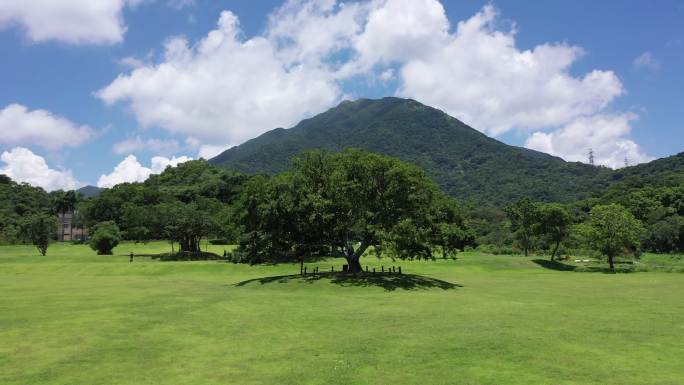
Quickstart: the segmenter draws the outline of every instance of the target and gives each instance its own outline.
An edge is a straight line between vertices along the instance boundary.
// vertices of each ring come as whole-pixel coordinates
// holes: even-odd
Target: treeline
[[[172,252],[196,253],[201,251],[200,239],[208,238],[221,239],[225,243],[238,245],[237,251],[229,256],[236,261],[253,263],[302,260],[309,258],[335,255],[346,257],[352,270],[361,268],[358,259],[368,251],[389,254],[398,258],[431,258],[435,255],[448,257],[474,242],[474,235],[465,225],[460,207],[455,201],[441,193],[419,168],[389,157],[358,150],[346,150],[338,153],[318,151],[304,153],[294,159],[292,171],[272,176],[246,176],[215,167],[204,161],[191,161],[169,169],[143,183],[120,184],[79,205],[79,218],[88,227],[104,222],[114,222],[120,229],[123,237],[130,240],[168,239],[172,242]]]
[[[66,212],[75,207],[82,198],[74,191],[54,191],[49,193],[38,187],[34,187],[24,183],[17,183],[4,175],[0,175],[0,244],[30,243],[37,237],[36,233],[37,229],[43,228],[41,236],[43,244],[55,238],[58,229],[57,214]]]
[[[228,257],[237,262],[255,263],[302,260],[315,257],[340,256],[347,259],[352,269],[359,269],[359,257],[369,252],[400,258],[452,257],[458,249],[473,248],[489,253],[516,254],[575,255],[591,253],[608,257],[639,252],[643,250],[665,253],[684,251],[684,186],[676,164],[668,177],[653,180],[627,169],[621,179],[598,196],[570,203],[540,203],[525,199],[501,207],[460,203],[442,193],[421,169],[393,158],[360,150],[351,149],[334,153],[322,151],[306,152],[294,158],[290,171],[271,176],[263,175],[249,176],[214,166],[202,160],[187,162],[153,176],[143,183],[125,183],[103,191],[96,197],[84,199],[74,192],[59,191],[50,193],[0,176],[0,241],[6,243],[28,242],[43,243],[56,235],[56,214],[78,208],[73,226],[90,228],[92,237],[100,229],[97,243],[104,246],[97,252],[108,253],[120,238],[136,241],[169,240],[171,253],[200,253],[202,240],[239,246]],[[35,236],[36,229],[44,229],[41,237]]]
[[[523,199],[508,205],[504,209],[471,207],[466,210],[467,224],[472,227],[476,235],[476,241],[482,251],[507,254],[536,252],[550,254],[552,258],[559,253],[568,254],[584,254],[598,251],[592,240],[590,223],[593,214],[610,207],[613,212],[624,219],[622,223],[632,223],[636,227],[634,241],[624,248],[637,254],[641,250],[663,253],[684,252],[684,185],[666,186],[642,185],[635,187],[624,184],[618,184],[608,190],[601,196],[566,204],[533,202],[528,199]]]

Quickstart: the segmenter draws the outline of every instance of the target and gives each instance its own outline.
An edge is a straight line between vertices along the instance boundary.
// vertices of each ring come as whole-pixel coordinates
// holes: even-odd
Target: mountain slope
[[[611,183],[612,170],[579,163],[571,163],[544,153],[504,144],[483,134],[441,111],[411,100],[396,98],[384,98],[379,100],[362,99],[354,102],[346,102],[312,118],[303,121],[291,129],[278,128],[226,151],[210,160],[211,163],[246,173],[274,173],[286,170],[292,157],[302,151],[310,149],[323,149],[335,151],[350,147],[355,147],[396,157],[421,166],[445,192],[458,198],[482,204],[501,205],[523,196],[542,201],[567,201],[585,198]]]
[[[104,189],[95,186],[89,185],[87,185],[76,190],[76,192],[80,194],[85,198],[89,198],[94,197],[100,194],[103,190]]]

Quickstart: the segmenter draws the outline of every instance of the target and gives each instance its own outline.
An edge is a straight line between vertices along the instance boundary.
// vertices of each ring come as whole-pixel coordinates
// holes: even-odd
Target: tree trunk
[[[556,254],[559,247],[560,242],[556,242],[555,247],[552,253],[551,260],[552,261],[556,260],[555,259]]]
[[[359,257],[353,258],[355,257],[348,257],[346,259],[349,266],[349,272],[354,274],[358,273],[362,271],[362,268],[360,264]]]
[[[300,275],[303,274],[304,268],[304,259],[303,255],[300,259]]]
[[[611,270],[614,271],[614,263],[613,256],[610,256],[609,254],[608,259],[609,265]]]
[[[360,258],[368,247],[369,245],[365,242],[361,242],[359,249],[355,251],[353,246],[350,244],[344,247],[344,256],[348,264],[350,273],[354,274],[362,272],[362,268],[360,264]]]

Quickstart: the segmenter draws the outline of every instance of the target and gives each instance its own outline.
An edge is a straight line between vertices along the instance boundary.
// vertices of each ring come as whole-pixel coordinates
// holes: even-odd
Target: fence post
[[[367,274],[369,270],[367,264],[365,267],[365,271]]]
[[[303,274],[306,275],[307,273],[307,267],[305,266],[303,270]]]
[[[398,272],[401,276],[402,273],[401,266],[399,266],[398,268]]]
[[[373,266],[372,272],[375,273],[376,272],[376,268],[374,267]]]
[[[384,266],[381,266],[381,273],[384,273]]]

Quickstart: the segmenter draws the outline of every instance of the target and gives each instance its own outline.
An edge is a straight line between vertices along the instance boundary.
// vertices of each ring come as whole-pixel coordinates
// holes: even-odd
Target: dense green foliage
[[[553,247],[551,258],[552,262],[554,260],[561,243],[570,235],[570,227],[572,223],[572,217],[568,210],[563,205],[555,203],[541,204],[537,208],[537,222],[535,226],[535,233],[540,236],[544,244],[545,248]]]
[[[89,244],[92,249],[97,252],[98,255],[111,255],[114,248],[118,245],[121,240],[121,235],[119,227],[113,221],[99,222],[91,228],[92,235]]]
[[[527,256],[530,248],[532,247],[533,236],[535,227],[539,222],[539,215],[537,205],[527,198],[524,198],[514,203],[509,205],[504,209],[510,222],[511,229],[515,235],[516,239],[523,251],[525,256]]]
[[[402,259],[433,259],[433,246],[440,246],[444,254],[452,254],[472,241],[455,204],[441,194],[420,169],[392,158],[359,150],[349,149],[335,154],[320,151],[308,152],[295,159],[293,171],[270,179],[263,177],[253,178],[246,186],[242,199],[238,201],[235,218],[242,228],[243,235],[238,253],[239,258],[253,263],[269,260],[303,260],[307,257],[337,255],[345,257],[351,272],[361,271],[360,258],[370,247],[378,253],[382,250],[394,257]]]
[[[8,177],[0,174],[0,244],[5,243],[14,243],[27,240],[21,239],[20,228],[22,218],[30,215],[49,212],[51,208],[51,201],[48,194],[40,188],[33,187],[27,184],[20,184],[13,181]]]
[[[419,166],[439,185],[442,191],[460,200],[501,207],[520,198],[527,197],[535,201],[554,202],[566,202],[587,198],[611,184],[615,175],[610,169],[578,163],[566,162],[559,158],[531,150],[507,145],[491,138],[438,110],[411,100],[395,98],[385,98],[378,100],[363,99],[353,102],[345,102],[326,112],[306,120],[289,129],[276,129],[228,150],[210,161],[215,164],[249,174],[268,173],[274,174],[288,169],[290,159],[304,150],[321,149],[336,151],[352,147],[388,155]]]
[[[60,225],[56,217],[50,214],[38,213],[31,214],[22,219],[19,233],[22,239],[26,240],[37,248],[41,255],[45,256],[50,242],[54,237]]]
[[[644,231],[641,224],[628,210],[621,206],[616,204],[609,205],[599,205],[592,208],[587,226],[587,235],[592,246],[602,254],[607,257],[610,268],[614,270],[614,258],[619,255],[623,254],[630,250],[636,250],[639,246],[639,241]]]
[[[79,207],[79,212],[89,225],[105,221],[113,221],[121,228],[124,239],[143,241],[154,239],[167,239],[173,242],[177,242],[182,252],[197,252],[200,248],[200,238],[208,236],[237,238],[236,231],[230,216],[230,206],[240,194],[246,177],[212,166],[202,160],[187,162],[172,168],[167,168],[161,175],[153,175],[143,183],[125,183],[103,191],[96,196],[83,202]]]

